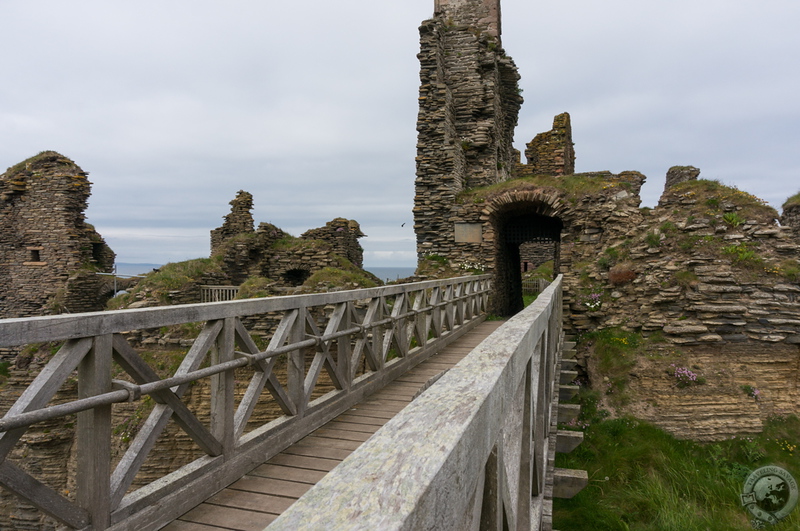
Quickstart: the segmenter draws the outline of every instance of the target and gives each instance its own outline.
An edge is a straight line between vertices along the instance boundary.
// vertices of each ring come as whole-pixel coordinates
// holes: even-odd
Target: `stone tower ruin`
[[[85,172],[71,160],[53,151],[47,151],[11,167],[0,178],[0,318],[23,317],[65,312],[101,311],[110,293],[106,293],[105,282],[96,272],[110,273],[113,269],[115,255],[102,238],[85,220],[84,213],[90,193],[90,183]]]
[[[451,251],[454,242],[478,237],[470,227],[458,227],[458,213],[451,210],[458,194],[467,189],[506,181],[520,156],[511,144],[522,100],[518,84],[519,76],[513,60],[504,53],[501,45],[500,0],[436,0],[434,18],[421,23],[420,78],[416,183],[414,216],[418,256]]]

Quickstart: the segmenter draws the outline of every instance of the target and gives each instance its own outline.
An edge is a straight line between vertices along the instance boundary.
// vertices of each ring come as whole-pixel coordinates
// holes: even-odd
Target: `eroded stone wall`
[[[672,166],[667,172],[665,186],[665,191],[680,183],[698,179],[700,172],[698,168],[691,166]]]
[[[519,108],[522,102],[518,85],[519,76],[513,60],[505,54],[499,41],[499,1],[438,1],[434,18],[422,23],[420,30],[421,50],[419,54],[421,83],[419,97],[416,187],[414,214],[418,256],[443,253],[442,244],[450,245],[455,236],[454,223],[460,222],[457,210],[452,208],[459,193],[468,188],[483,186],[507,180],[519,157],[512,144]]]
[[[537,134],[531,142],[527,144],[525,154],[530,173],[534,175],[547,175],[556,176],[573,174],[575,169],[575,154],[572,136],[570,117],[568,113],[561,113],[554,118],[553,127],[550,131]]]
[[[781,225],[792,228],[796,236],[800,239],[800,204],[789,204],[784,209],[781,218]]]
[[[33,316],[63,311],[76,312],[101,310],[106,300],[104,282],[91,273],[96,271],[109,273],[113,270],[114,254],[93,227],[85,222],[84,213],[90,193],[90,183],[85,172],[71,160],[55,152],[44,152],[9,169],[0,176],[0,318]]]
[[[230,202],[231,208],[231,212],[224,217],[225,220],[222,226],[211,231],[211,252],[212,256],[220,252],[222,245],[231,238],[238,235],[246,235],[254,232],[254,221],[251,212],[253,205],[253,195],[246,191],[240,190],[235,198]]]
[[[298,238],[294,238],[272,224],[260,223],[257,230],[253,231],[253,219],[250,212],[253,202],[252,195],[241,190],[233,201],[231,213],[226,216],[223,226],[211,232],[212,256],[221,256],[228,284],[239,285],[251,276],[266,277],[284,286],[298,286],[315,272],[327,267],[343,268],[342,258],[360,269],[363,265],[363,250],[358,241],[364,235],[356,221],[338,218],[328,222],[325,226],[307,231]]]

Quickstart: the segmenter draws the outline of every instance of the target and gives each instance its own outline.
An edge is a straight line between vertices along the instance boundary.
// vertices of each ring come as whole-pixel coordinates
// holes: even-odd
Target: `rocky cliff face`
[[[576,333],[615,327],[661,339],[664,343],[649,354],[640,356],[629,377],[630,402],[618,408],[619,413],[631,413],[654,423],[681,437],[702,440],[717,440],[759,431],[767,415],[800,412],[800,246],[793,228],[776,224],[777,213],[752,195],[714,182],[689,179],[666,189],[656,209],[616,220],[619,230],[614,237],[599,236],[594,248],[576,242],[568,248],[570,267],[562,267],[568,291],[568,319]],[[597,391],[607,392],[604,373],[588,354],[580,359]],[[704,385],[679,386],[674,372],[682,367],[705,381]]]

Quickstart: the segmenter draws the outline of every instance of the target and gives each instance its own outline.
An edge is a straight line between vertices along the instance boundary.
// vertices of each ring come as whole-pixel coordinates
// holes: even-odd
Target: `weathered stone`
[[[575,156],[572,139],[570,117],[568,113],[561,113],[554,118],[553,127],[551,131],[537,134],[531,142],[527,144],[525,153],[528,165],[531,166],[531,173],[535,175],[570,175],[574,173]],[[620,194],[625,194],[617,199],[623,199],[629,195],[624,191]]]
[[[46,151],[14,166],[0,176],[0,318],[24,317],[66,312],[72,313],[102,310],[106,302],[113,294],[113,282],[94,273],[110,273],[113,269],[115,255],[92,226],[86,223],[84,213],[90,193],[89,175],[69,159],[53,151]]]
[[[666,333],[678,335],[700,334],[709,332],[706,326],[698,324],[685,324],[677,323],[675,324],[671,324],[664,326],[664,330]]]
[[[696,180],[700,173],[699,169],[692,166],[674,166],[668,169],[665,186],[665,191],[670,188],[680,183],[692,180]]]

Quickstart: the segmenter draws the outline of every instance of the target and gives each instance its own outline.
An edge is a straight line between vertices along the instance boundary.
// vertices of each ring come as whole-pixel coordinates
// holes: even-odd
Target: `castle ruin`
[[[662,367],[642,362],[630,384],[631,392],[657,400],[637,402],[636,416],[655,422],[678,436],[715,441],[737,433],[760,431],[764,418],[773,411],[797,411],[800,349],[800,197],[795,196],[785,203],[782,215],[753,195],[715,181],[698,180],[699,168],[678,165],[668,170],[665,189],[656,208],[640,208],[640,191],[646,177],[637,171],[576,173],[570,117],[566,112],[555,117],[552,131],[538,134],[525,148],[525,164],[511,145],[521,102],[517,69],[502,47],[499,1],[481,0],[436,1],[434,17],[420,25],[420,80],[416,181],[414,211],[418,262],[449,263],[454,271],[469,270],[474,263],[494,278],[489,310],[496,315],[511,315],[523,308],[522,273],[552,259],[554,274],[564,273],[565,331],[575,334],[610,328],[663,337],[665,352],[680,352],[685,364],[723,373],[726,379],[676,396]],[[756,408],[738,387],[745,384],[765,390]],[[592,374],[594,360],[584,356],[578,366]],[[717,355],[723,347],[729,355],[723,360]]]
[[[363,250],[357,239],[364,236],[357,221],[338,218],[330,221],[323,227],[307,231],[298,238],[294,238],[272,224],[261,222],[256,230],[252,216],[253,196],[245,191],[240,191],[230,203],[232,207],[222,226],[211,231],[211,256],[222,256],[223,269],[233,285],[242,284],[248,277],[257,276],[271,279],[285,286],[299,286],[314,273],[326,267],[341,268],[351,266],[361,268],[363,264]]]
[[[45,151],[10,168],[0,176],[0,318],[24,317],[63,312],[71,313],[102,310],[107,299],[113,294],[97,272],[111,273],[116,256],[92,226],[85,222],[84,213],[90,193],[90,183],[85,172],[71,160],[53,151]]]

